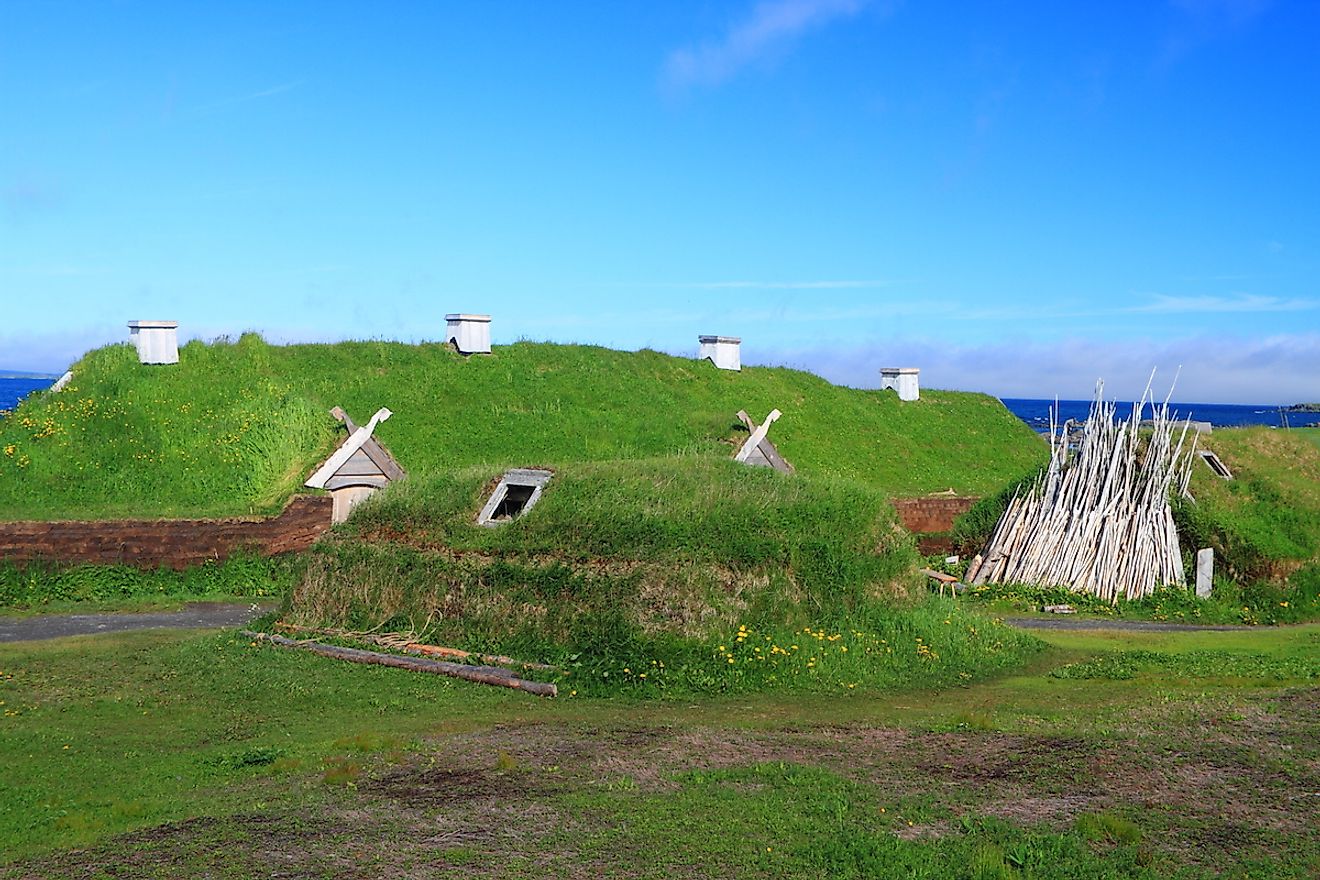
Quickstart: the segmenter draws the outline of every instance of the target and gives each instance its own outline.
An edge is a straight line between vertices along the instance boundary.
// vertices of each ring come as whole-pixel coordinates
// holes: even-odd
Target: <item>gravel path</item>
[[[272,604],[255,605],[247,603],[195,602],[176,612],[67,615],[43,615],[25,618],[0,618],[0,642],[30,641],[78,635],[156,628],[217,628],[241,625],[277,607]],[[1011,626],[1028,629],[1080,630],[1177,631],[1230,631],[1251,629],[1245,626],[1192,624],[1065,617],[1052,618],[1008,617],[1003,621]]]
[[[1004,623],[1021,628],[1032,629],[1077,630],[1177,631],[1227,631],[1248,630],[1254,627],[1238,625],[1208,625],[1132,620],[1115,620],[1099,618],[1079,618],[1067,616],[1046,618],[1024,617],[1004,617]]]
[[[0,618],[0,642],[11,642],[48,639],[68,636],[156,628],[216,628],[240,625],[278,606],[271,604],[208,602],[188,603],[182,611],[140,613],[100,614],[44,615],[25,618]]]

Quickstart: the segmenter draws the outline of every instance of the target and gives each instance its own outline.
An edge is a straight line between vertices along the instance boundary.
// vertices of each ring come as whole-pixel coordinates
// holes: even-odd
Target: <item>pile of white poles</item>
[[[1170,413],[1167,398],[1158,406],[1150,395],[1150,382],[1128,420],[1116,420],[1116,405],[1103,401],[1103,383],[1099,383],[1076,450],[1070,451],[1070,422],[1057,425],[1057,413],[1052,410],[1050,430],[1051,455],[1048,469],[1029,491],[1014,495],[982,553],[974,560],[967,577],[971,584],[1004,583],[1062,586],[1109,600],[1143,598],[1160,586],[1184,584],[1183,564],[1170,502],[1171,490],[1186,495],[1196,443],[1195,431],[1190,449],[1183,453],[1190,421],[1179,424]],[[1153,420],[1143,428],[1141,416],[1148,401],[1153,411]]]

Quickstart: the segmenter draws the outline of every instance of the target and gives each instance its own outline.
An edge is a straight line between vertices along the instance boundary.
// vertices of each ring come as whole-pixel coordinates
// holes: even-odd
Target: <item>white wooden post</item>
[[[1208,598],[1212,595],[1214,560],[1214,553],[1212,548],[1205,548],[1198,551],[1197,556],[1195,593],[1198,598]]]

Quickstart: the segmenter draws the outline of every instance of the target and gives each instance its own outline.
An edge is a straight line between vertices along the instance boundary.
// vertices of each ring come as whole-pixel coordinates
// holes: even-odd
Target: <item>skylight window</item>
[[[476,519],[478,524],[492,527],[504,524],[526,514],[538,501],[545,485],[553,475],[551,471],[536,469],[515,469],[505,473],[492,493]]]
[[[1207,450],[1200,450],[1199,455],[1206,463],[1217,475],[1226,480],[1232,480],[1233,476],[1228,468],[1218,457],[1215,453]]]

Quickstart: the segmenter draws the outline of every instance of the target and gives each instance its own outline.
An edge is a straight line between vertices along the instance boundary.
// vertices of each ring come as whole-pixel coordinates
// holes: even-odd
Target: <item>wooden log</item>
[[[773,409],[768,415],[764,423],[757,427],[735,456],[735,461],[744,462],[761,443],[766,436],[772,424],[779,419],[782,415],[778,409]]]
[[[241,634],[246,637],[284,647],[306,650],[325,657],[353,662],[448,676],[478,683],[525,691],[540,696],[557,697],[557,687],[553,684],[518,679],[509,669],[489,666],[478,666],[421,658],[409,657],[325,644],[311,641],[300,641],[272,634],[241,630]]]
[[[520,660],[505,656],[481,654],[458,649],[416,642],[401,633],[388,633],[378,634],[353,632],[345,630],[309,627],[280,621],[275,623],[276,628],[292,632],[306,632],[367,642],[400,651],[422,655],[448,657],[465,660],[474,660],[479,664],[492,665],[527,670],[532,669],[552,671],[558,668],[550,665]]]
[[[980,556],[986,561],[969,569],[971,583],[1024,582],[1064,586],[1112,601],[1145,596],[1162,584],[1183,582],[1181,555],[1169,501],[1172,491],[1182,491],[1189,476],[1196,436],[1187,444],[1188,422],[1180,423],[1169,411],[1168,398],[1161,404],[1151,396],[1148,390],[1135,405],[1129,418],[1118,420],[1116,405],[1104,401],[1100,383],[1087,419],[1075,432],[1070,422],[1059,423],[1051,412],[1050,461],[1041,479],[1030,491],[1011,500]],[[1141,417],[1148,402],[1153,412],[1149,430],[1142,427]],[[1080,434],[1080,446],[1074,454],[1069,447]]]
[[[975,584],[977,576],[983,564],[983,556],[978,553],[973,558],[969,566],[966,577],[969,584]]]

